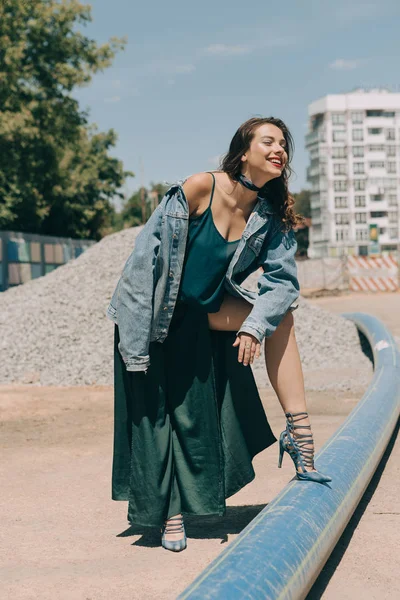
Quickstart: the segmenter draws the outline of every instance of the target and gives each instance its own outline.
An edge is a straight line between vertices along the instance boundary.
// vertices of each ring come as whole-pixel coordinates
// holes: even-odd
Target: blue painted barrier
[[[333,478],[333,482],[323,485],[294,479],[284,489],[199,576],[179,597],[179,599],[264,600],[300,600],[306,596],[346,526],[369,483],[378,465],[398,420],[400,409],[400,355],[392,336],[383,324],[374,317],[361,313],[351,313],[342,315],[353,321],[366,338],[372,350],[374,363],[374,376],[365,394],[343,424],[327,442],[316,456],[316,467]]]

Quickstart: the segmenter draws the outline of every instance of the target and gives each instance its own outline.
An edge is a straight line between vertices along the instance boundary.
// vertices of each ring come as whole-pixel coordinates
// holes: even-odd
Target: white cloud
[[[184,65],[179,65],[171,66],[169,72],[169,73],[180,74],[189,74],[195,71],[195,66],[192,64],[182,64]]]
[[[213,44],[203,49],[204,54],[216,56],[228,57],[233,56],[241,55],[250,53],[252,50],[249,46],[235,45],[217,44]]]
[[[104,98],[104,102],[109,103],[115,103],[120,101],[121,99],[121,97],[119,96],[114,96],[110,97]]]
[[[330,63],[329,67],[332,69],[339,70],[352,70],[358,68],[362,61],[358,60],[336,59],[336,60],[331,63]]]

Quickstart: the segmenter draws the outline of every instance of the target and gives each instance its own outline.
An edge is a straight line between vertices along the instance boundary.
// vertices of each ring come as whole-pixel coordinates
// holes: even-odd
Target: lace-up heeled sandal
[[[182,516],[178,516],[169,518],[164,524],[162,530],[162,537],[161,541],[164,548],[175,552],[179,552],[183,550],[187,547],[187,540]],[[172,534],[174,533],[183,533],[183,537],[178,540],[167,540],[165,537],[166,534]],[[175,523],[170,523],[170,521],[178,521]]]
[[[308,412],[301,412],[299,413],[286,413],[286,429],[281,433],[279,441],[279,458],[278,467],[281,467],[284,452],[287,452],[292,459],[295,466],[297,478],[301,480],[308,480],[323,483],[332,481],[331,477],[322,474],[317,471],[307,470],[307,469],[314,469],[314,443],[310,425],[298,425],[297,423],[308,417]],[[297,429],[306,429],[311,430],[307,433],[298,433],[294,431]]]

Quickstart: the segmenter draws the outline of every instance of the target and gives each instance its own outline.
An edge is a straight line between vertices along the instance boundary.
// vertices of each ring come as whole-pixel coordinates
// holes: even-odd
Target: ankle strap
[[[287,426],[290,431],[294,431],[296,429],[306,429],[311,430],[311,426],[312,425],[299,425],[295,423],[297,423],[308,417],[308,413],[306,412],[302,412],[298,413],[285,413],[285,414],[287,421]],[[312,435],[311,431],[310,431],[309,435]],[[299,436],[302,434],[298,434]]]
[[[297,423],[308,417],[308,412],[300,412],[298,413],[285,413],[287,421],[287,428],[286,430],[289,441],[300,454],[301,458],[300,459],[306,467],[314,467],[313,459],[314,455],[314,448],[313,435],[311,431],[311,425],[297,425]],[[303,429],[310,430],[305,433],[295,433],[294,429]],[[310,444],[313,448],[309,448]]]
[[[183,515],[179,517],[173,517],[166,519],[163,526],[164,532],[169,533],[179,533],[183,531],[184,531]],[[179,523],[169,523],[169,521],[179,521]]]

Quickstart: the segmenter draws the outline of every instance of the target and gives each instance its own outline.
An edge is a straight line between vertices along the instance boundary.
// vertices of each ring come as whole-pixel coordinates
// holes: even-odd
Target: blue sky
[[[225,152],[236,129],[245,120],[256,115],[275,116],[284,120],[294,136],[296,149],[292,165],[296,173],[291,180],[290,188],[294,193],[307,186],[305,176],[308,156],[303,144],[307,126],[307,107],[309,103],[329,93],[345,93],[357,87],[389,87],[394,91],[400,92],[400,40],[399,31],[400,3],[396,0],[383,0],[379,2],[314,0],[277,2],[209,1],[134,2],[127,0],[96,0],[91,3],[93,22],[85,28],[86,34],[101,43],[113,36],[128,36],[127,48],[117,55],[111,67],[94,77],[90,85],[75,92],[82,107],[90,109],[90,121],[96,122],[101,130],[115,129],[118,135],[118,143],[112,154],[123,160],[125,168],[133,171],[136,177],[128,180],[124,192],[130,192],[151,181],[172,182],[195,172],[216,169],[218,157]]]

